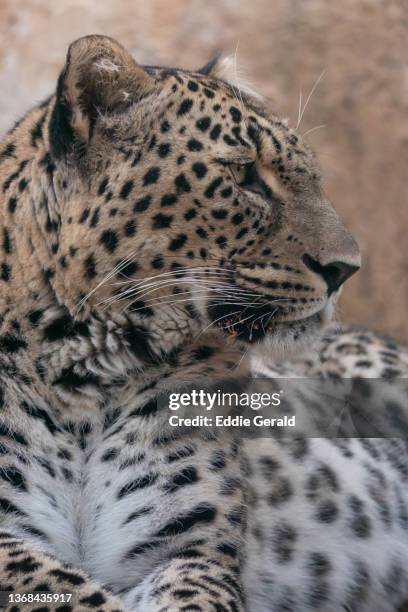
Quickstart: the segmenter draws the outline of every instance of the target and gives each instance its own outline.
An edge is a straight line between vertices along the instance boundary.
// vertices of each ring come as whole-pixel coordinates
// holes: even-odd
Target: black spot
[[[3,262],[1,265],[0,279],[6,282],[8,282],[10,280],[11,276],[11,268],[8,264]]]
[[[308,560],[307,565],[308,569],[313,576],[321,576],[327,574],[331,568],[331,564],[328,558],[323,554],[319,552],[311,553],[311,554]]]
[[[123,338],[128,344],[130,349],[139,359],[148,363],[153,363],[154,361],[150,348],[149,340],[146,327],[139,325],[135,325],[129,321],[123,328]]]
[[[0,160],[2,161],[5,159],[15,157],[14,153],[15,151],[15,145],[14,143],[10,143],[6,145],[6,146],[0,154]]]
[[[25,401],[21,404],[21,408],[31,417],[40,420],[45,426],[52,435],[59,429],[47,411]]]
[[[126,519],[123,524],[125,525],[134,520],[151,512],[152,511],[152,507],[143,507],[138,510],[131,513]]]
[[[164,133],[168,132],[171,128],[171,127],[168,121],[166,119],[161,125],[160,129],[162,133]]]
[[[195,209],[191,208],[190,208],[184,215],[185,220],[188,221],[196,217],[197,213]]]
[[[177,599],[182,600],[186,600],[191,599],[200,593],[197,589],[190,589],[186,588],[182,589],[180,588],[178,589],[174,589],[172,592],[172,596],[173,596]],[[188,605],[187,609],[192,611],[195,609],[194,606]]]
[[[91,218],[89,225],[91,227],[96,227],[99,221],[100,215],[100,209],[98,206],[94,211]]]
[[[98,591],[96,591],[91,595],[83,598],[79,600],[79,603],[85,605],[89,607],[96,608],[102,605],[106,602],[106,599],[102,592]]]
[[[152,229],[162,229],[167,228],[171,226],[171,223],[174,217],[173,215],[165,215],[161,213],[159,213],[153,217],[153,220]]]
[[[18,169],[15,172],[8,176],[3,185],[3,192],[6,192],[9,188],[12,182],[16,180],[23,170],[27,164],[29,160],[23,160],[19,165]]]
[[[221,133],[222,128],[221,124],[217,123],[212,129],[210,133],[210,138],[215,141],[217,141]]]
[[[160,158],[165,158],[170,153],[171,149],[170,144],[166,143],[163,143],[159,145],[158,150],[158,154]]]
[[[187,193],[191,191],[191,186],[187,180],[184,174],[182,173],[175,178],[175,183],[178,195],[179,194],[186,192]]]
[[[120,499],[138,490],[143,489],[154,484],[158,478],[158,474],[149,473],[137,478],[123,486],[119,491],[117,495],[118,499]]]
[[[176,203],[178,199],[176,195],[172,194],[165,194],[161,199],[161,206],[163,207],[170,206]]]
[[[67,582],[75,586],[82,585],[86,580],[81,576],[73,572],[57,568],[55,569],[49,570],[49,574],[56,577],[60,582]]]
[[[285,563],[291,560],[294,552],[294,548],[297,538],[297,534],[294,528],[290,525],[286,523],[282,523],[277,526],[273,535],[272,545],[280,563]]]
[[[272,491],[268,495],[267,499],[269,504],[272,506],[276,506],[281,504],[287,501],[292,497],[293,493],[293,488],[288,478],[283,477],[275,478]]]
[[[201,118],[196,122],[196,126],[200,131],[205,132],[209,127],[211,123],[211,121],[210,117],[206,116]]]
[[[8,333],[0,336],[0,352],[10,353],[10,354],[18,352],[19,350],[27,348],[27,344],[24,340],[13,335]]]
[[[217,551],[218,551],[223,554],[231,557],[234,558],[237,556],[237,549],[236,545],[229,543],[225,542],[217,545]]]
[[[126,236],[130,237],[135,235],[136,231],[136,226],[137,228],[136,221],[133,219],[131,219],[125,224],[124,229],[125,236]]]
[[[189,80],[187,84],[188,90],[196,92],[199,88],[199,87],[196,81]]]
[[[53,321],[44,328],[43,332],[43,336],[45,340],[52,342],[63,339],[74,337],[78,335],[84,337],[89,337],[89,329],[87,324],[81,321],[76,322],[67,314]]]
[[[160,269],[164,267],[164,261],[162,256],[158,255],[152,260],[152,267],[156,269]]]
[[[24,446],[27,446],[27,441],[24,436],[20,433],[16,431],[12,430],[8,428],[4,425],[0,423],[0,436],[8,437],[12,439],[13,439],[13,441]]]
[[[44,156],[40,163],[45,169],[45,171],[51,178],[55,169],[55,165],[51,158],[50,154],[47,152]]]
[[[240,240],[244,235],[248,233],[248,229],[246,228],[241,228],[237,233],[235,237],[237,239],[235,240]],[[269,288],[271,288],[270,286]]]
[[[233,187],[229,186],[225,188],[221,191],[221,197],[224,198],[229,198],[232,194],[232,188]]]
[[[196,177],[200,179],[204,177],[207,173],[207,168],[205,164],[201,162],[197,162],[192,165],[192,169],[196,176]]]
[[[294,459],[298,460],[302,460],[308,452],[309,447],[309,443],[307,439],[303,437],[296,437],[291,441],[290,448],[290,453]]]
[[[148,150],[150,150],[155,146],[157,139],[155,134],[154,133],[150,141],[148,148]]]
[[[5,569],[10,572],[14,574],[14,575],[20,573],[26,574],[30,574],[34,572],[42,565],[32,557],[28,556],[20,560],[11,562],[6,565]]]
[[[93,255],[89,255],[84,261],[85,273],[88,279],[93,279],[96,275],[96,263]]]
[[[126,558],[133,558],[138,555],[140,555],[147,551],[151,552],[155,547],[160,547],[162,543],[160,540],[153,541],[149,540],[146,542],[135,545],[126,555]]]
[[[230,146],[237,146],[238,144],[238,142],[232,138],[227,134],[223,136],[223,138],[224,142]]]
[[[149,195],[140,199],[134,204],[133,211],[138,213],[146,211],[149,206],[151,202],[151,196]]]
[[[81,224],[85,222],[89,216],[90,212],[90,210],[89,208],[85,208],[82,212],[80,217],[79,219],[79,223],[81,223]]]
[[[217,512],[215,507],[207,504],[200,504],[194,508],[191,512],[177,516],[158,531],[156,535],[158,537],[164,537],[175,536],[184,533],[197,525],[201,524],[210,523],[214,521]]]
[[[108,185],[108,178],[106,177],[104,178],[103,178],[98,188],[98,195],[101,196],[105,192],[106,188]]]
[[[17,204],[17,201],[15,197],[10,197],[9,201],[8,202],[8,209],[11,214],[12,214],[15,212]]]
[[[245,526],[247,518],[246,515],[246,509],[241,507],[238,507],[234,509],[227,515],[227,519],[230,524],[234,527],[238,527]]]
[[[160,176],[160,168],[158,167],[151,167],[144,176],[143,179],[143,185],[145,186],[151,184],[153,184],[157,182]]]
[[[158,404],[156,400],[157,399],[154,399],[150,400],[142,406],[137,408],[131,412],[129,416],[142,416],[144,417],[151,416],[157,413],[158,409]]]
[[[10,235],[6,227],[3,230],[3,249],[5,253],[10,254],[11,252],[11,242]]]
[[[172,493],[174,492],[182,487],[196,483],[198,480],[198,473],[195,467],[189,466],[184,468],[179,472],[173,476],[169,482],[164,485],[165,492]]]
[[[211,90],[207,88],[205,88],[203,89],[205,96],[211,99],[215,97],[215,93]]]
[[[100,461],[107,462],[114,460],[119,454],[121,449],[116,448],[109,448],[102,456]]]
[[[25,512],[24,512],[7,499],[2,497],[1,499],[0,497],[0,510],[5,513],[11,513],[16,514],[20,516],[27,516]]]
[[[169,250],[174,251],[178,250],[183,247],[187,240],[187,236],[184,234],[179,234],[177,237],[171,240],[169,246]]]
[[[193,152],[197,152],[202,150],[204,148],[203,147],[202,143],[195,139],[190,139],[187,144],[189,150]]]
[[[189,112],[193,105],[193,100],[189,99],[185,99],[181,104],[177,112],[177,116],[181,116]]]
[[[43,311],[41,310],[33,310],[35,311],[30,311],[27,316],[28,319],[33,326],[37,324],[41,319],[43,315]]]
[[[207,198],[213,198],[216,190],[221,184],[223,182],[223,178],[221,177],[217,177],[210,183],[204,193]]]
[[[236,123],[238,123],[241,121],[242,117],[242,115],[239,109],[233,106],[231,106],[229,110],[230,113],[233,121]]]
[[[44,277],[47,283],[54,275],[56,271],[51,268],[48,268],[44,270]]]
[[[208,234],[202,227],[198,227],[196,230],[196,234],[201,238],[204,239],[208,238]]]
[[[193,448],[189,446],[185,446],[178,448],[173,452],[168,455],[167,460],[170,463],[172,463],[191,456],[194,455],[194,448]]]
[[[120,191],[119,196],[123,199],[127,199],[127,198],[132,190],[134,184],[132,180],[127,180],[129,181],[125,182]]]
[[[27,489],[25,478],[23,474],[19,469],[14,466],[3,466],[0,472],[0,477],[5,481],[10,483],[14,487],[22,491],[26,491]]]
[[[225,219],[228,215],[228,211],[224,209],[215,209],[211,211],[212,216],[216,219],[220,220]]]
[[[23,178],[21,179],[20,180],[18,184],[19,190],[21,192],[23,192],[25,190],[28,184],[28,183],[27,179]]]
[[[53,383],[53,385],[59,385],[67,390],[71,391],[75,391],[80,388],[90,384],[98,385],[100,379],[95,375],[89,373],[85,375],[78,374],[74,371],[73,367],[70,367],[62,369],[61,374]]]
[[[225,452],[221,449],[217,449],[219,450],[214,451],[211,456],[209,465],[209,469],[212,471],[217,471],[221,470],[225,468],[227,463],[226,461],[226,457]]]
[[[69,450],[63,448],[58,451],[58,457],[62,459],[68,460],[68,461],[72,460],[72,456]]]
[[[105,230],[102,234],[100,238],[100,243],[103,244],[107,251],[111,252],[112,253],[116,250],[118,243],[117,233],[112,230]]]
[[[317,510],[316,519],[324,523],[331,523],[335,521],[338,515],[338,509],[335,503],[331,500],[326,500],[319,505]]]
[[[236,476],[228,476],[223,479],[223,481],[219,491],[221,495],[226,496],[230,496],[241,490],[242,490],[242,481],[240,477]]]
[[[279,152],[281,151],[282,147],[280,143],[275,136],[272,136],[272,138],[276,151]]]
[[[356,536],[360,538],[366,538],[370,536],[371,530],[371,522],[369,518],[366,514],[357,514],[353,519],[350,524],[351,528]]]
[[[136,312],[144,317],[151,317],[155,314],[153,310],[150,306],[146,306],[145,302],[142,300],[137,300],[133,302],[132,303],[132,312]]]

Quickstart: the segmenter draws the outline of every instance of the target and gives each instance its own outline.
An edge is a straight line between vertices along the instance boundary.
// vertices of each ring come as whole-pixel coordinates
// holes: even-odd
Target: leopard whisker
[[[113,303],[127,299],[140,299],[145,298],[145,296],[160,289],[168,288],[172,286],[178,286],[181,284],[191,284],[185,279],[180,279],[177,281],[168,282],[159,287],[155,287],[142,293],[138,290],[134,290],[131,288],[116,295],[103,300],[97,305],[101,305],[105,304],[107,306]],[[230,295],[234,296],[238,292],[231,292],[231,285],[219,283],[217,287],[214,282],[208,283],[201,282],[201,289],[199,289],[200,285],[196,285],[187,292],[191,294],[197,291],[223,291],[225,295]],[[146,301],[147,302],[157,300],[164,296],[158,296]],[[245,295],[245,292],[240,293]]]
[[[325,74],[325,70],[324,70],[320,73],[319,77],[316,80],[307,98],[303,108],[298,117],[298,122],[296,126],[296,129],[298,129],[302,120],[303,116],[308,105],[311,99],[313,94],[324,75]]]
[[[173,286],[178,286],[184,284],[192,285],[191,281],[188,279],[176,279],[178,280],[164,281],[159,284],[141,289],[135,289],[131,287],[124,291],[123,291],[116,296],[112,296],[112,298],[107,298],[112,300],[119,299],[125,299],[131,296],[138,296],[139,299],[142,299],[146,296],[159,290]],[[214,281],[201,281],[193,286],[203,286],[209,289],[213,287],[221,287],[230,288],[231,286],[227,284],[218,283],[217,285]]]

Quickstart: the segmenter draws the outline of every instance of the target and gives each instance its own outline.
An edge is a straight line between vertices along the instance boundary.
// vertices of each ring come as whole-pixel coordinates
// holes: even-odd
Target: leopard
[[[104,35],[88,35],[71,43],[53,95],[33,107],[3,138],[0,155],[0,489],[0,592],[6,611],[201,612],[393,612],[408,602],[408,457],[406,444],[408,352],[401,344],[371,331],[342,327],[335,321],[335,307],[344,282],[361,267],[359,248],[324,193],[317,158],[299,134],[231,70],[231,61],[218,57],[196,71],[138,64],[124,46]],[[240,389],[257,382],[274,384],[300,385],[286,403],[305,425],[296,435],[246,435],[231,428],[170,426],[166,398],[181,386],[227,383]],[[320,398],[301,389],[304,379],[339,385],[351,383],[360,397],[353,413],[369,423],[380,413],[380,425],[359,436],[340,423],[336,436],[312,427]],[[183,414],[195,414],[189,403]]]

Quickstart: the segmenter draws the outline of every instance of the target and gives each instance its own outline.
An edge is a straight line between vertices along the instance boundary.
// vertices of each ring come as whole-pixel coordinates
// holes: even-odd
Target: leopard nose
[[[320,264],[318,261],[307,254],[304,254],[302,258],[303,262],[309,269],[323,277],[328,287],[328,294],[329,296],[334,292],[339,289],[341,285],[357,271],[360,267],[360,266],[341,261],[334,261],[324,265]]]

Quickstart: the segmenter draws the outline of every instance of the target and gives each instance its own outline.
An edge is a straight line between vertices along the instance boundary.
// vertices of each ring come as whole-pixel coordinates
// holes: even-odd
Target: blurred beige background
[[[218,0],[10,0],[0,0],[0,133],[4,132],[26,109],[52,91],[69,42],[86,33],[104,33],[115,37],[132,51],[139,62],[197,68],[220,50],[237,53],[238,63],[259,91],[270,98],[277,112],[289,118],[292,126],[297,124],[300,90],[304,102],[319,76],[324,72],[304,113],[300,128],[317,152],[323,168],[325,188],[337,209],[359,241],[364,259],[363,269],[346,285],[341,302],[341,316],[343,320],[371,327],[408,341],[407,309],[408,301],[408,153],[408,71],[407,62],[408,0]]]

